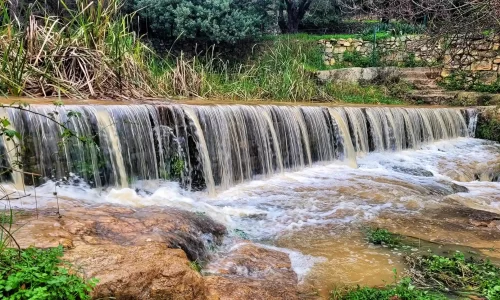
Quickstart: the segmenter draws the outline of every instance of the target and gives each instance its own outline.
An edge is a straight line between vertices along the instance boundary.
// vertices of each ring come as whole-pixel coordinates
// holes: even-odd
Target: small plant
[[[410,267],[410,273],[412,278],[421,286],[448,292],[450,291],[459,294],[473,294],[483,296],[489,299],[500,299],[500,268],[490,263],[490,261],[465,257],[464,253],[458,251],[451,257],[446,257],[438,255],[421,256],[411,255],[405,257],[406,262]]]
[[[382,288],[360,287],[348,289],[331,291],[330,300],[444,300],[448,298],[439,293],[418,289],[413,284],[410,278],[403,278],[397,285],[389,285]]]
[[[201,263],[197,260],[189,262],[189,265],[191,269],[199,273],[201,272],[202,268]]]
[[[90,292],[97,282],[97,280],[93,279],[86,281],[75,273],[68,264],[64,262],[61,258],[63,254],[63,249],[60,245],[58,248],[45,249],[30,248],[23,250],[19,253],[17,250],[7,249],[2,252],[0,258],[0,296],[4,299],[64,299],[77,300],[90,299]]]
[[[349,287],[342,289],[333,290],[330,294],[330,300],[405,300],[443,300],[447,299],[445,296],[437,292],[435,292],[419,289],[414,285],[411,278],[405,277],[398,282],[396,269],[394,271],[394,284],[385,286],[380,288],[364,287],[357,286],[356,288]]]
[[[374,229],[371,228],[367,230],[366,235],[369,242],[376,245],[385,245],[391,247],[396,247],[400,245],[401,245],[401,236],[392,233],[386,229],[382,229],[378,228]]]
[[[428,63],[426,61],[422,60],[417,60],[417,58],[414,52],[410,52],[403,62],[402,67],[411,68],[420,67],[424,67],[428,66]]]
[[[182,175],[185,168],[185,161],[178,157],[175,157],[172,162],[171,169],[171,173],[173,178],[180,178]]]

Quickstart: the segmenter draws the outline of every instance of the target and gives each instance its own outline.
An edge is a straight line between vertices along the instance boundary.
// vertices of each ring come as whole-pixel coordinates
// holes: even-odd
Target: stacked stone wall
[[[357,53],[360,57],[376,57],[378,65],[387,66],[396,66],[407,67],[416,65],[421,66],[432,66],[442,68],[441,75],[443,79],[458,73],[464,76],[466,81],[487,84],[492,84],[500,82],[500,35],[492,35],[471,37],[461,36],[445,39],[433,40],[424,35],[393,37],[379,40],[375,42],[356,38],[319,40],[319,42],[324,48],[324,54],[323,59],[325,64],[331,66],[340,65],[348,67],[349,63],[344,62],[347,53]]]

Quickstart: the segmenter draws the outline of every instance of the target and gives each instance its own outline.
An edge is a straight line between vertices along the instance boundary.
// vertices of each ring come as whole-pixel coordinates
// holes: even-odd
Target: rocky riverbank
[[[96,299],[109,298],[124,299],[297,299],[297,277],[291,267],[291,263],[287,254],[243,241],[228,251],[228,255],[220,259],[204,277],[199,271],[198,265],[209,261],[212,254],[211,250],[219,245],[227,231],[224,226],[203,215],[171,208],[142,208],[136,209],[104,205],[100,206],[85,207],[74,203],[62,205],[59,216],[55,208],[38,211],[18,211],[16,238],[22,248],[33,246],[44,248],[61,245],[65,247],[65,259],[73,264],[73,269],[87,278],[97,278],[99,282],[93,291],[92,297]]]

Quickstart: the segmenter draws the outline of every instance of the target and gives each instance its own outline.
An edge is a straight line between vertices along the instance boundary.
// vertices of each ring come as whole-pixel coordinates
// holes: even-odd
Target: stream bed
[[[430,249],[448,251],[459,250],[500,259],[500,186],[500,182],[496,182],[500,169],[500,145],[487,141],[470,138],[458,138],[425,145],[419,149],[394,152],[373,152],[357,157],[357,169],[345,162],[319,163],[299,171],[279,173],[267,178],[255,179],[212,194],[186,191],[176,183],[156,180],[139,181],[130,188],[89,188],[81,179],[57,186],[54,182],[48,182],[36,189],[38,207],[55,207],[57,201],[52,192],[57,191],[60,202],[78,201],[90,206],[106,204],[128,207],[177,207],[210,217],[228,227],[228,234],[220,247],[212,250],[212,258],[205,266],[204,273],[217,272],[219,262],[231,248],[246,240],[288,253],[304,293],[316,293],[325,299],[332,288],[348,285],[364,285],[375,286],[394,281],[394,269],[399,274],[405,273],[400,252],[368,244],[363,233],[366,227],[383,227],[423,242],[414,251]],[[12,205],[18,208],[34,208],[34,197],[25,197]]]

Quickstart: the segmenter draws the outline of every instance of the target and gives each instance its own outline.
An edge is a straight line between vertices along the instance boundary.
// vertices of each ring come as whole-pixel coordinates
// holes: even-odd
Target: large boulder
[[[109,298],[120,299],[206,299],[207,291],[202,276],[191,268],[185,253],[179,249],[169,249],[165,244],[151,243],[143,246],[98,245],[80,245],[66,252],[65,258],[83,271],[86,277],[99,279],[99,281],[91,294],[94,299],[105,299]]]
[[[150,208],[134,209],[122,207],[102,206],[90,208],[75,206],[61,209],[61,218],[51,211],[40,211],[37,216],[27,217],[21,222],[26,224],[20,227],[17,233],[18,241],[22,247],[35,246],[42,248],[55,247],[61,244],[67,248],[71,248],[81,244],[94,244],[142,245],[152,242],[164,243],[171,248],[179,248],[185,251],[190,260],[205,260],[208,254],[207,244],[217,244],[226,232],[226,227],[214,221],[207,216],[173,208]]]

